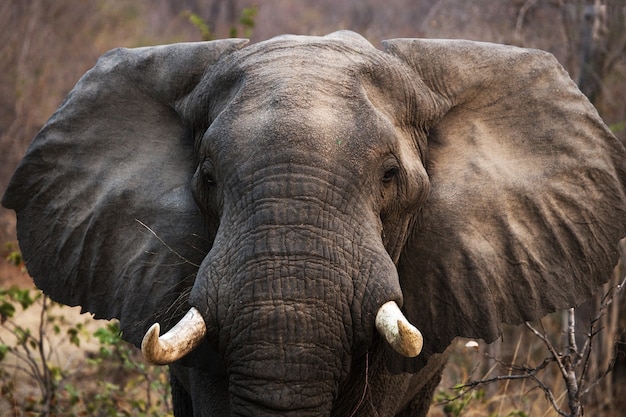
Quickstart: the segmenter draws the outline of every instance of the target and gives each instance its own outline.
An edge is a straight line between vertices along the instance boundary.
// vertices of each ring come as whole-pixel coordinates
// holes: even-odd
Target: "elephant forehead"
[[[231,130],[231,138],[242,137],[246,140],[262,141],[258,145],[270,146],[300,145],[323,148],[334,153],[336,146],[343,148],[354,146],[351,152],[360,152],[382,144],[394,136],[394,127],[393,113],[380,111],[378,99],[375,105],[369,98],[372,89],[362,83],[358,76],[348,72],[332,74],[325,69],[318,71],[313,67],[302,67],[298,70],[292,66],[288,71],[268,72],[265,67],[262,74],[246,76],[246,81],[239,87],[235,96],[225,107],[221,118],[216,119],[216,123],[226,122]]]
[[[280,157],[294,158],[301,155],[305,161],[324,160],[329,164],[338,163],[351,164],[354,169],[392,150],[397,140],[394,124],[364,98],[354,101],[322,99],[301,94],[308,102],[307,106],[280,104],[255,106],[251,110],[251,102],[232,103],[215,122],[209,130],[208,143],[219,143],[219,148],[232,157],[243,159],[258,159],[261,149],[266,163]],[[265,100],[282,100],[282,93],[274,91],[267,94],[272,97]],[[313,155],[321,156],[321,159],[312,159]],[[290,97],[288,101],[297,100],[297,97]]]
[[[401,111],[397,109],[410,94],[395,58],[384,53],[367,44],[354,45],[343,41],[320,38],[306,38],[302,41],[280,39],[247,47],[224,58],[217,66],[207,73],[195,96],[197,105],[191,107],[200,121],[198,130],[206,130],[199,150],[205,155],[214,155],[216,159],[228,165],[239,164],[241,160],[258,159],[260,151],[264,151],[266,162],[287,150],[304,155],[314,153],[322,155],[329,165],[341,163],[360,171],[366,170],[363,165],[392,150],[398,139],[398,125],[403,124]],[[201,125],[208,119],[212,123],[208,128]],[[202,112],[207,108],[209,116]]]
[[[244,65],[243,72],[246,86],[252,91],[262,90],[266,93],[257,96],[263,98],[266,105],[277,106],[285,105],[303,107],[312,107],[320,100],[334,102],[339,98],[350,100],[359,99],[363,84],[380,83],[380,78],[386,79],[391,71],[385,71],[389,64],[382,60],[378,51],[366,54],[358,54],[353,51],[342,51],[322,49],[305,45],[309,47],[289,48],[282,50],[272,50],[250,56]]]
[[[264,106],[314,107],[317,100],[335,101],[340,97],[348,100],[359,99],[363,84],[373,84],[385,89],[394,89],[406,90],[400,75],[404,67],[396,58],[375,48],[369,43],[330,37],[280,37],[244,48],[226,56],[213,68],[207,74],[209,91],[223,88],[247,91],[246,100],[255,101]],[[233,97],[229,94],[224,94],[229,98]]]

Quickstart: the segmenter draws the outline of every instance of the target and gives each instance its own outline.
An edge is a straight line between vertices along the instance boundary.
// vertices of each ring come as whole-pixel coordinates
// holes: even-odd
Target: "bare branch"
[[[618,343],[615,343],[613,353],[609,362],[609,364],[606,369],[602,373],[602,374],[597,377],[596,380],[591,383],[588,387],[581,391],[580,396],[583,397],[591,391],[591,390],[602,382],[606,376],[610,374],[614,368],[617,359],[618,353]]]
[[[536,336],[542,341],[553,357],[558,366],[561,373],[564,378],[566,378],[568,374],[562,359],[563,355],[557,352],[555,348],[548,338],[545,333],[545,329],[543,334],[534,328],[529,322],[525,322],[526,327]]]
[[[554,410],[560,415],[564,417],[571,417],[571,415],[566,413],[559,407],[555,398],[550,388],[545,385],[540,379],[533,375],[529,377],[533,380],[533,381],[544,393],[546,397],[551,404]]]
[[[479,380],[471,380],[454,388],[462,393],[455,397],[449,400],[451,401],[460,398],[476,388],[495,382],[528,379],[536,375],[554,361],[552,358],[546,358],[536,367],[532,368],[525,365],[519,366],[511,364],[505,364],[497,358],[487,356],[499,364],[509,369],[509,373],[506,375],[501,375]],[[518,373],[513,373],[515,371]]]
[[[521,36],[521,33],[526,16],[529,11],[539,0],[526,0],[520,9],[517,15],[516,23],[515,28],[515,37],[518,38]]]
[[[576,332],[575,325],[576,321],[575,316],[575,309],[571,307],[568,311],[568,342],[570,351],[577,355],[579,352],[578,347],[576,341]]]

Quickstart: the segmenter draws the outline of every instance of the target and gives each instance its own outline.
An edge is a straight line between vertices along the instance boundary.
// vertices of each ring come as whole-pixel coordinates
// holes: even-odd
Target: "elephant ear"
[[[72,306],[79,305],[99,318],[119,318],[125,339],[138,346],[147,327],[155,321],[175,320],[187,307],[178,298],[183,291],[191,286],[199,264],[211,245],[210,237],[191,195],[190,183],[196,167],[193,138],[176,111],[176,103],[192,91],[207,68],[225,54],[242,46],[246,40],[232,40],[114,50],[102,56],[95,67],[84,75],[33,141],[18,167],[2,200],[3,205],[16,211],[18,238],[28,271],[38,286],[56,301]]]
[[[596,111],[551,54],[540,51],[471,41],[398,39],[385,42],[386,51],[396,56],[409,66],[417,83],[424,84],[437,104],[440,114],[429,130],[426,168],[431,182],[431,191],[399,261],[399,268],[407,315],[424,333],[425,353],[414,365],[424,361],[431,353],[443,351],[457,335],[492,341],[499,336],[501,322],[515,324],[536,319],[550,312],[579,304],[607,280],[618,258],[617,243],[626,233],[626,152],[603,123]]]

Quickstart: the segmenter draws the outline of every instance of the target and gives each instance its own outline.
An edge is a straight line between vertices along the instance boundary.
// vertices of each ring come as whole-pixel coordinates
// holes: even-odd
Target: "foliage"
[[[242,9],[239,20],[239,23],[243,31],[243,36],[249,39],[252,35],[252,31],[255,26],[255,19],[257,15],[258,11],[257,7],[254,6]],[[234,38],[238,36],[238,32],[236,27],[232,27],[230,32],[230,36]]]
[[[198,29],[200,33],[202,41],[209,41],[214,39],[214,36],[209,26],[202,17],[195,13],[190,11],[184,11],[183,16],[187,17],[190,23]]]
[[[615,134],[626,131],[626,121],[620,121],[622,122],[615,123],[610,125],[610,130]]]
[[[241,28],[244,37],[249,38],[252,36],[252,32],[255,26],[255,21],[258,11],[257,6],[250,6],[252,7],[243,8],[238,19],[238,25],[232,25],[229,30],[229,35],[231,38],[235,38],[239,36],[239,31]],[[202,40],[207,41],[213,40],[217,38],[211,26],[198,14],[188,10],[185,11],[181,14],[188,19],[191,24],[199,30]]]
[[[473,401],[485,401],[485,391],[481,389],[477,389],[467,394],[468,395],[459,396],[447,390],[439,390],[434,397],[434,402],[443,404],[443,411],[447,417],[459,417],[463,416],[463,412],[469,405]],[[460,390],[463,386],[455,386],[452,390]]]
[[[167,368],[149,366],[144,363],[137,350],[122,340],[118,323],[113,321],[91,333],[85,323],[93,321],[89,318],[83,323],[68,320],[63,313],[69,309],[51,301],[38,290],[14,286],[0,291],[0,414],[15,416],[43,415],[48,416],[172,416]],[[87,343],[93,344],[97,339],[98,351],[91,352],[83,346]],[[34,324],[28,325],[25,317],[32,317],[34,312],[37,319]],[[18,260],[22,258],[13,253],[11,259]]]
[[[16,267],[20,267],[23,263],[23,261],[22,256],[20,251],[16,249],[14,245],[10,243],[7,243],[5,247],[6,251],[6,259],[9,263],[10,264]]]

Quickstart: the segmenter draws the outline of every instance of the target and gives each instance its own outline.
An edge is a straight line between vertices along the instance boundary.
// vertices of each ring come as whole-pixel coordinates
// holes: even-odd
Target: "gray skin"
[[[38,286],[60,303],[79,305],[97,318],[119,318],[124,338],[137,346],[154,321],[170,329],[192,305],[200,311],[208,334],[199,347],[170,366],[177,416],[352,416],[424,416],[455,336],[496,340],[502,322],[519,323],[584,301],[608,278],[617,258],[617,241],[626,234],[626,154],[592,107],[551,55],[538,51],[477,42],[406,39],[386,40],[381,51],[353,32],[339,32],[323,37],[284,36],[249,46],[239,39],[110,51],[79,82],[33,142],[16,172],[1,203],[17,212],[18,236],[28,270]],[[379,307],[393,299],[424,336],[424,351],[416,358],[403,358],[375,331],[374,318]]]

